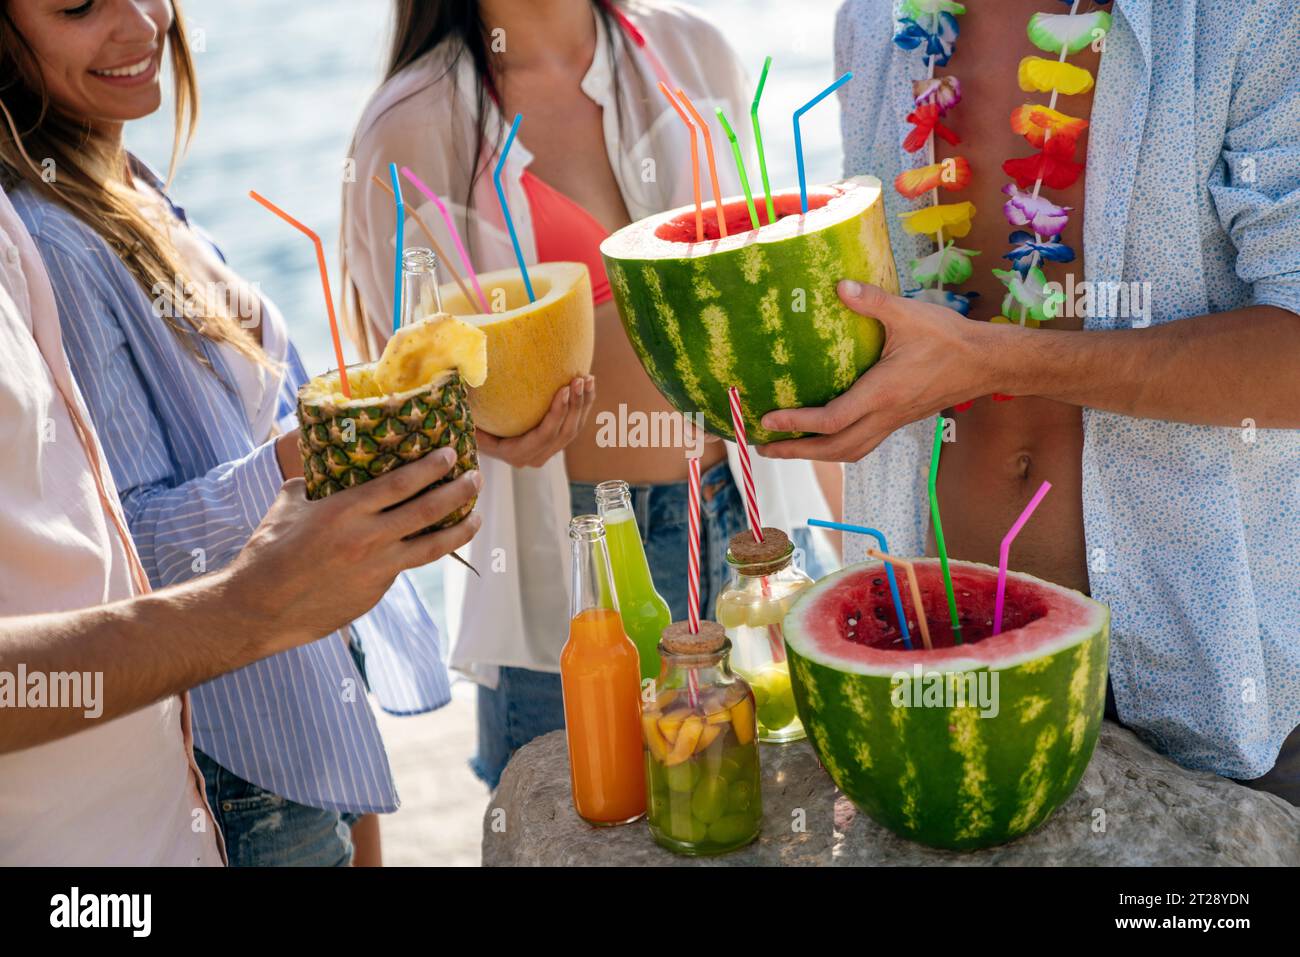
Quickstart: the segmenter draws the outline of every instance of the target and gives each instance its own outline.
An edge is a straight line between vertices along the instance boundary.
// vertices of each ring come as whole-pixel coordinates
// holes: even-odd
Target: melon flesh
[[[850,387],[881,355],[884,337],[880,324],[845,307],[835,289],[842,278],[874,283],[896,294],[898,282],[889,241],[880,181],[863,175],[837,184],[809,188],[807,214],[802,213],[798,190],[775,191],[776,222],[766,222],[766,203],[760,203],[760,229],[751,229],[746,200],[738,196],[722,201],[729,235],[720,239],[712,204],[704,210],[704,241],[696,241],[694,205],[645,218],[620,230],[602,242],[601,250],[621,319],[638,358],[660,392],[679,412],[703,414],[707,430],[726,438],[734,438],[727,391],[734,384],[740,390],[749,438],[760,443],[793,436],[764,429],[760,418],[773,409],[824,405]]]
[[[444,310],[483,331],[487,340],[487,376],[482,385],[471,389],[469,401],[477,427],[500,437],[517,436],[537,426],[545,416],[557,390],[590,371],[594,347],[594,315],[590,279],[584,263],[554,262],[528,265],[529,275],[537,301],[530,303],[519,270],[510,269],[478,274],[480,283],[492,312],[482,313],[480,303],[467,299],[454,282],[439,287]]]
[[[905,837],[933,846],[969,850],[1002,843],[1036,828],[1074,791],[1092,755],[1104,711],[1109,628],[1108,609],[1077,592],[1020,573],[1008,573],[1003,632],[991,635],[997,570],[974,562],[949,562],[964,642],[955,644],[938,561],[914,562],[935,649],[924,650],[909,591],[903,590],[914,650],[904,647],[881,563],[850,566],[802,592],[783,624],[796,706],[815,750],[840,789],[876,822]],[[948,696],[959,687],[967,697]]]

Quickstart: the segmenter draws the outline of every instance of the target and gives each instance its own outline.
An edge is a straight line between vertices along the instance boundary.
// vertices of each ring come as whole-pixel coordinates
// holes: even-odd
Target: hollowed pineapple
[[[486,356],[482,332],[446,316],[452,326],[435,318],[417,323],[393,337],[380,362],[348,367],[351,398],[344,397],[337,371],[313,379],[300,389],[298,398],[299,446],[303,459],[308,498],[314,500],[360,484],[447,445],[455,448],[458,457],[452,469],[435,487],[478,467],[474,424],[467,401],[467,381],[482,381]],[[474,507],[473,501],[432,526],[427,531],[449,527],[464,519]],[[464,325],[470,336],[455,328]],[[385,388],[394,383],[406,388]]]

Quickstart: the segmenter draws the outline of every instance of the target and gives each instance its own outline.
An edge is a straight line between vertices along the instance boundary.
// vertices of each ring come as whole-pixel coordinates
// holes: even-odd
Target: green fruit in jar
[[[683,799],[672,800],[669,810],[666,829],[662,817],[658,822],[661,829],[665,830],[669,836],[679,841],[697,843],[704,841],[708,835],[708,824],[695,818],[691,812],[691,802]]]
[[[699,778],[701,772],[698,764],[692,760],[684,763],[665,768],[665,776],[668,789],[674,792],[683,793],[691,792]]]
[[[726,809],[729,791],[727,782],[719,777],[705,777],[698,783],[692,795],[690,804],[692,816],[707,824],[722,817]]]
[[[794,720],[796,712],[795,704],[788,671],[784,665],[774,665],[756,676],[751,682],[758,708],[758,720],[767,728],[772,730],[783,728]],[[762,697],[760,702],[760,688]]]
[[[720,818],[709,824],[707,835],[710,840],[722,844],[729,845],[739,843],[750,837],[755,835],[758,829],[758,822],[753,814],[731,814]]]
[[[751,782],[744,780],[736,780],[729,785],[726,807],[727,811],[733,813],[745,812],[749,809],[753,801],[755,790],[754,786]]]

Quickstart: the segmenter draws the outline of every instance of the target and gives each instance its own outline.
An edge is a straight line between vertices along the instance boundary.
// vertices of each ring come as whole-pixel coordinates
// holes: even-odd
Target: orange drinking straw
[[[331,334],[337,361],[341,388],[344,396],[350,399],[351,395],[334,306],[330,289],[326,261],[322,243],[317,234],[274,204],[251,189],[249,193],[251,198],[309,237],[315,245],[318,266],[328,313]]]
[[[927,650],[933,650],[927,620],[922,602],[921,594],[912,561],[907,560],[886,554],[875,549],[868,549],[867,554],[876,559],[903,568],[908,579],[910,591],[917,615],[924,645]]]
[[[722,205],[713,147],[710,133],[707,125],[682,89],[680,88],[675,92],[691,114],[703,135],[706,148],[706,152],[720,236],[724,238],[728,235]]]
[[[695,210],[696,234],[696,242],[702,242],[704,238],[703,230],[701,196],[699,173],[698,144],[695,126],[688,115],[675,99],[664,82],[660,81],[658,85],[664,95],[686,125],[691,135],[691,162],[693,178]]]
[[[429,228],[417,211],[411,209],[407,212],[414,218],[437,255],[441,265],[445,266],[468,303],[473,307],[479,304],[470,293],[462,278],[456,270]],[[391,199],[393,194],[391,187],[387,184],[377,175],[372,175],[372,183],[384,190]]]

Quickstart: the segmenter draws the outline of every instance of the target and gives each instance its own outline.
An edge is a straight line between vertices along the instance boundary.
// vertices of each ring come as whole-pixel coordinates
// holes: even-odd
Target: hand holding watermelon
[[[885,328],[885,342],[881,359],[858,378],[852,387],[823,406],[773,411],[763,417],[763,426],[771,431],[819,433],[812,437],[781,441],[759,447],[758,452],[767,457],[852,462],[860,460],[896,430],[954,405],[1005,388],[1005,384],[992,382],[993,358],[1003,347],[1004,337],[1023,333],[1020,328],[971,322],[949,308],[889,294],[876,286],[845,280],[838,283],[839,298],[854,312],[877,319]]]

